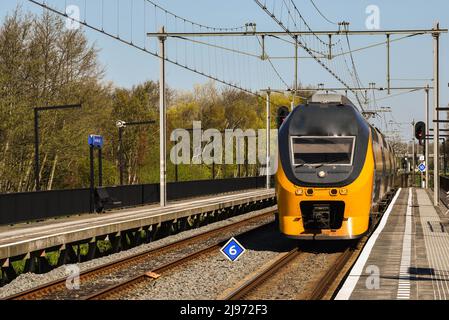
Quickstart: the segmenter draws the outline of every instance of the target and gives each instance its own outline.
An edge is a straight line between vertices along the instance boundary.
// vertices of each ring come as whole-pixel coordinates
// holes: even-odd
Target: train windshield
[[[293,165],[297,166],[310,165],[324,165],[328,164],[337,165],[352,165],[355,142],[355,137],[351,136],[343,137],[310,137],[302,136],[300,137],[291,137],[291,144]]]

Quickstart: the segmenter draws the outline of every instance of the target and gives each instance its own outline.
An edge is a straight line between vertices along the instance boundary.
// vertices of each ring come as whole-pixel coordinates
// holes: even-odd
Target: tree
[[[40,106],[68,104],[84,102],[85,110],[94,107],[89,104],[95,102],[99,108],[105,102],[97,100],[105,94],[104,87],[98,84],[103,75],[97,60],[97,51],[94,46],[90,46],[82,30],[66,30],[62,19],[49,13],[38,16],[23,13],[17,8],[5,21],[0,30],[0,101],[0,140],[1,144],[0,173],[2,177],[0,184],[0,191],[28,191],[36,188],[32,178],[33,156],[33,107]],[[40,130],[41,136],[42,164],[40,174],[43,188],[52,188],[55,178],[55,171],[69,169],[73,163],[73,159],[65,163],[65,168],[59,165],[63,159],[72,156],[71,150],[79,150],[81,142],[79,135],[80,122],[90,122],[79,112],[43,112]]]

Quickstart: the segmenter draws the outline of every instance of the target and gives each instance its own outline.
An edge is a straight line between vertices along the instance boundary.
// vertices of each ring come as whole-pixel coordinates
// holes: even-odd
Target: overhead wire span
[[[422,90],[421,88],[417,88],[417,89],[410,90],[408,91],[395,94],[385,97],[381,98],[378,98],[377,101],[381,101],[385,100],[399,96],[412,93],[418,91]]]
[[[300,12],[295,3],[294,0],[290,0],[295,10],[300,18],[300,19],[308,30],[309,30],[318,41],[327,46],[329,44],[324,41],[317,35],[313,32],[313,30],[306,21]]]
[[[270,55],[266,55],[266,58],[269,63],[276,74],[281,81],[286,87],[286,88],[290,88],[289,87],[287,83],[280,74],[279,72],[274,65],[271,60],[269,56]],[[258,41],[260,46],[262,47],[262,43],[261,43],[259,38],[257,38]]]
[[[86,21],[72,17],[69,17],[66,12],[62,12],[52,7],[48,6],[45,2],[41,3],[36,0],[27,0],[30,2],[44,9],[61,16],[76,22],[83,26],[109,37],[138,50],[151,55],[160,59],[161,59],[160,53],[150,51],[144,46],[140,46],[130,41],[121,38],[119,34],[113,34],[105,30],[102,30],[101,27],[97,27],[90,24]],[[188,66],[187,64],[183,64],[175,60],[165,57],[165,61],[187,70],[203,76],[210,79],[238,90],[242,91],[260,98],[266,102],[266,97],[258,93],[246,88],[241,87],[230,82],[213,75],[204,72],[196,69],[195,66],[193,68]],[[273,103],[274,106],[278,106],[277,104]]]
[[[363,85],[358,74],[358,73],[354,58],[351,51],[351,47],[348,34],[346,32],[346,39],[348,47],[350,53],[350,57],[353,69],[353,74],[355,79],[355,83],[359,89],[360,88],[364,86]],[[363,111],[362,103],[359,96],[359,92],[357,92],[356,95],[356,97],[360,106],[362,109]]]
[[[384,45],[388,42],[386,41],[381,41],[383,42],[378,42],[370,45],[354,49],[350,51],[344,51],[340,53],[333,53],[332,57],[335,58],[354,53],[380,46]],[[424,35],[421,33],[416,33],[418,34],[414,34],[405,36],[395,39],[391,39],[390,42],[391,43],[403,40],[407,38],[413,37],[415,36]],[[291,41],[278,36],[273,35],[269,35],[269,36],[285,42],[294,45],[294,41]],[[273,59],[295,59],[295,57],[270,57]],[[340,39],[334,44],[340,44],[341,39]],[[423,81],[426,80],[434,80],[432,79],[423,79]],[[398,79],[390,79],[393,80],[400,80]],[[301,57],[303,59],[307,57]]]
[[[340,53],[332,56],[337,57],[344,55],[346,55],[364,50],[370,49],[375,47],[380,46],[387,44],[387,41],[382,41],[384,42],[381,42],[370,45],[363,47]],[[396,39],[391,39],[390,42],[391,43],[403,40],[407,38],[413,37],[415,36],[422,35],[422,33],[416,33],[418,34],[413,34],[404,36]]]
[[[192,24],[193,25],[211,30],[218,31],[234,31],[241,30],[245,28],[245,26],[231,27],[227,27],[225,28],[221,27],[209,26],[195,22],[191,20],[182,17],[162,7],[156,3],[150,0],[144,0],[147,2],[153,5],[160,10],[176,18]]]
[[[314,7],[317,11],[323,18],[324,19],[331,24],[336,25],[338,25],[338,23],[332,21],[323,14],[322,12],[318,7],[313,0],[310,0],[310,1]]]
[[[196,40],[189,38],[181,36],[173,36],[173,38],[177,38],[183,40],[207,46],[214,48],[223,50],[238,54],[245,55],[256,58],[260,59],[260,55],[255,54],[235,49],[213,44],[207,42]]]
[[[350,87],[337,75],[331,70],[317,57],[315,55],[310,49],[310,48],[305,45],[300,41],[298,39],[298,45],[302,48],[309,54],[325,69],[335,78],[347,88],[350,89]],[[286,33],[290,35],[294,40],[295,38],[291,31],[287,29],[283,23],[271,12],[267,9],[267,7],[258,0],[253,0],[282,28],[283,28]]]
[[[298,45],[302,48],[310,55],[327,71],[345,87],[355,95],[357,95],[346,82],[338,75],[323,62],[321,58],[317,57],[310,47],[301,41],[296,37],[294,35],[276,15],[271,11],[267,8],[266,3],[264,4],[259,0],[254,0],[259,7],[264,11],[288,34],[296,41]],[[300,18],[300,22],[303,22],[309,30],[314,36],[313,40],[317,37],[318,41],[322,41],[313,31],[309,26],[302,16],[298,9],[292,0],[291,1],[294,7]],[[363,107],[361,104],[360,107],[363,111]]]

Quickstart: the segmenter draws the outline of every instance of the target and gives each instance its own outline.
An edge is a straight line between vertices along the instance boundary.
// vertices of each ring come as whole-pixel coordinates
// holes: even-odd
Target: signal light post
[[[281,126],[289,114],[290,112],[288,107],[282,106],[278,108],[277,113],[277,129],[280,129]]]
[[[426,145],[425,141],[427,141],[426,136],[426,124],[421,121],[414,124],[414,132],[415,138],[419,141],[419,145],[422,145],[424,149]],[[413,187],[415,183],[415,181],[414,170],[413,172]],[[415,154],[413,154],[414,158],[413,159],[413,163],[415,163]],[[423,177],[423,176],[421,172],[421,181]],[[413,146],[415,144],[413,139]],[[422,152],[426,154],[426,151]],[[428,163],[426,163],[426,166],[428,166]],[[427,186],[427,182],[426,180],[426,184]]]

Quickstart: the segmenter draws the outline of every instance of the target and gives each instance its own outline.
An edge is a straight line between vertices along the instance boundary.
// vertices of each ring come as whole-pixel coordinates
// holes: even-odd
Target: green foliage
[[[152,125],[128,126],[123,129],[122,151],[124,162],[124,176],[126,184],[149,183],[159,182],[159,84],[149,80],[130,89],[118,88],[103,81],[104,71],[97,59],[98,49],[89,43],[82,30],[66,30],[62,19],[49,13],[38,15],[24,14],[18,9],[5,19],[0,32],[0,192],[35,191],[34,176],[34,134],[33,107],[82,103],[82,109],[41,111],[39,124],[40,138],[41,190],[85,187],[89,186],[89,151],[86,140],[89,134],[104,135],[105,145],[103,151],[103,185],[114,185],[119,183],[119,147],[117,120],[128,122],[150,120],[156,120]],[[228,87],[217,87],[213,81],[202,85],[196,85],[192,92],[167,89],[167,127],[168,136],[176,128],[192,128],[193,121],[201,121],[203,129],[256,129],[265,127],[265,100]],[[212,167],[205,165],[179,165],[178,170],[178,180],[190,180],[211,179]],[[237,176],[238,166],[216,165],[216,178]],[[291,97],[280,94],[271,94],[273,105],[290,105]],[[175,166],[168,160],[168,181],[175,181]],[[272,128],[275,128],[277,107],[272,107]],[[249,166],[249,174],[257,174],[256,166]],[[167,136],[168,153],[173,144]]]

